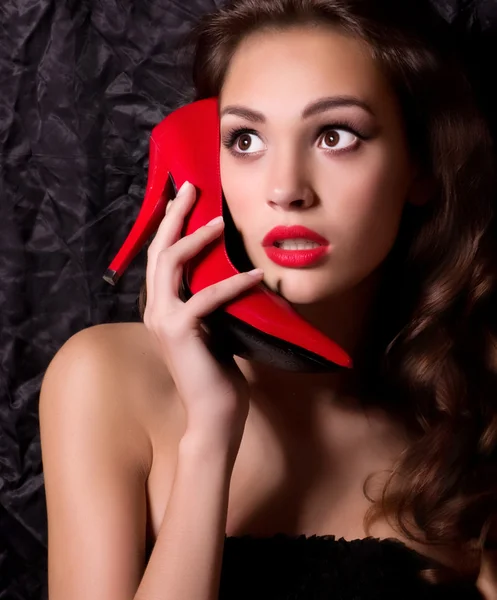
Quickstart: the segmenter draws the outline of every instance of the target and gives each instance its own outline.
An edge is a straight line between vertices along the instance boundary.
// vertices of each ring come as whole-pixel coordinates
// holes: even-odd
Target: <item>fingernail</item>
[[[221,216],[217,216],[219,217],[216,217],[207,223],[206,226],[212,226],[217,225],[217,224],[222,222],[223,221],[223,217]]]
[[[182,185],[178,191],[178,196],[184,194],[185,192],[188,188],[191,185],[189,181],[185,181]]]
[[[255,277],[260,276],[262,273],[263,275],[263,269],[259,268],[256,268],[252,270],[247,272],[247,274],[248,274]]]

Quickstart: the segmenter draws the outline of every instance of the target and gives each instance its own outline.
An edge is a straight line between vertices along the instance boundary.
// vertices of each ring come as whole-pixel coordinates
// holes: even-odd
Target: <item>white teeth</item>
[[[284,240],[278,241],[274,244],[278,247],[287,250],[303,250],[315,248],[321,246],[316,242],[314,242],[303,239],[288,239]]]

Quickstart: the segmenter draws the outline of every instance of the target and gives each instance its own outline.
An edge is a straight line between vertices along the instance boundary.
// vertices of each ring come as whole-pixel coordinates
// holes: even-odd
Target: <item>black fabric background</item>
[[[75,332],[101,322],[138,320],[137,297],[145,266],[145,251],[135,259],[115,289],[101,279],[137,215],[146,182],[150,128],[186,99],[190,83],[187,56],[178,51],[184,36],[201,14],[223,3],[217,0],[1,0],[0,9],[0,463],[0,600],[46,600],[47,527],[38,421],[39,388],[45,369],[56,351]],[[497,0],[436,0],[437,9],[469,40],[467,52],[478,84],[481,102],[496,131],[497,110],[493,111],[497,26]]]

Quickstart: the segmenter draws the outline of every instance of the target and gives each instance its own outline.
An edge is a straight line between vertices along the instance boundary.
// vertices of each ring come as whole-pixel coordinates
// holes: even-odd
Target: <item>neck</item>
[[[311,305],[293,305],[294,310],[326,335],[332,339],[352,356],[364,339],[372,316],[371,309],[379,288],[381,273],[377,271],[354,287],[341,294]]]
[[[254,391],[254,403],[263,404],[269,403],[275,408],[280,407],[288,417],[301,419],[306,412],[339,411],[362,410],[359,399],[354,398],[355,381],[356,375],[354,369],[340,369],[333,373],[315,374],[287,372],[262,364],[236,357],[236,362]],[[348,292],[313,305],[294,305],[293,308],[302,316],[347,351],[352,358],[361,345],[367,334],[372,315],[371,310],[378,288],[380,275],[376,273]]]

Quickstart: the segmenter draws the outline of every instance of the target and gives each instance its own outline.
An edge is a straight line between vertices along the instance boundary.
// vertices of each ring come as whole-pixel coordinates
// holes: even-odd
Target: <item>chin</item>
[[[360,288],[369,280],[373,273],[355,272],[343,273],[341,269],[331,271],[327,269],[299,269],[271,272],[266,268],[264,281],[269,288],[277,293],[293,305],[321,305],[348,297],[352,291],[361,294]]]
[[[268,277],[266,283],[271,289],[279,294],[286,300],[292,304],[299,305],[310,305],[317,304],[330,299],[338,291],[332,282],[324,282],[322,274],[318,281],[316,277],[304,277],[302,271],[293,273],[290,277],[286,275],[280,276],[277,275]]]

